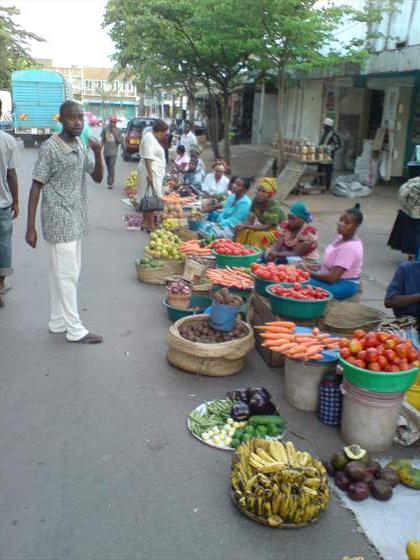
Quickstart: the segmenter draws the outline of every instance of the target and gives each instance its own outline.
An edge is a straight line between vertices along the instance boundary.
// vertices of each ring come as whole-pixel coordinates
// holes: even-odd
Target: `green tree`
[[[29,49],[28,42],[32,40],[41,41],[45,40],[31,32],[23,30],[18,24],[13,21],[13,17],[20,14],[18,9],[14,7],[4,7],[0,6],[0,51],[1,55],[0,74],[0,88],[9,89],[10,85],[11,75],[13,71],[36,66],[35,62],[28,53]]]
[[[110,34],[117,47],[116,60],[123,66],[129,64],[135,69],[143,68],[149,80],[160,80],[162,73],[170,74],[174,84],[182,85],[192,100],[191,86],[203,85],[207,91],[212,109],[211,119],[213,134],[210,134],[215,155],[218,156],[217,109],[218,100],[222,100],[224,119],[224,157],[230,160],[230,95],[247,66],[247,61],[255,48],[257,41],[249,35],[249,9],[254,3],[249,0],[238,2],[234,0],[109,0],[105,17],[105,25],[110,27]]]

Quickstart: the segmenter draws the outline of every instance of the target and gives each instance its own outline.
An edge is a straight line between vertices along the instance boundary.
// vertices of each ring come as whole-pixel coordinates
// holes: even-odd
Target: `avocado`
[[[352,444],[354,445],[347,446],[343,448],[344,453],[349,460],[352,461],[357,461],[366,460],[367,458],[367,452],[357,444]]]
[[[343,453],[345,452],[341,452],[333,455],[331,462],[333,466],[336,471],[344,470],[348,462],[347,456]]]

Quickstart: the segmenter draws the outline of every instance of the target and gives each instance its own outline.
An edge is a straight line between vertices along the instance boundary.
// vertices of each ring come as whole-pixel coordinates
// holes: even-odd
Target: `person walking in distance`
[[[0,306],[3,305],[1,297],[12,288],[5,283],[5,278],[12,274],[12,232],[13,228],[12,221],[19,215],[18,188],[18,181],[16,172],[17,162],[17,150],[15,140],[12,136],[3,131],[0,131]],[[0,118],[2,113],[2,104],[0,99]]]
[[[44,239],[48,243],[51,308],[49,331],[53,333],[66,333],[66,341],[84,343],[99,343],[103,340],[102,336],[91,333],[83,325],[78,314],[77,292],[81,263],[81,240],[88,228],[88,217],[86,173],[89,173],[95,182],[100,183],[103,177],[103,168],[100,142],[89,137],[89,147],[84,147],[79,137],[83,129],[83,108],[75,101],[65,101],[60,108],[60,121],[63,126],[62,132],[54,135],[41,145],[33,173],[33,180],[29,198],[26,241],[34,249],[37,244],[37,234],[35,226],[36,214],[39,198],[42,191],[41,220]]]
[[[122,136],[121,132],[117,126],[117,116],[115,114],[109,118],[109,123],[102,131],[101,136],[101,140],[103,147],[105,161],[107,169],[107,182],[109,190],[113,188],[115,179],[115,166],[118,153],[118,148],[122,143]]]

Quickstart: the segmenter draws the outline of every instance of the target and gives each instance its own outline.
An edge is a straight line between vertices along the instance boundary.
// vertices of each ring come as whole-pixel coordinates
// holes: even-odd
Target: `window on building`
[[[93,84],[92,80],[85,80],[85,86],[86,90],[92,90],[93,88]]]

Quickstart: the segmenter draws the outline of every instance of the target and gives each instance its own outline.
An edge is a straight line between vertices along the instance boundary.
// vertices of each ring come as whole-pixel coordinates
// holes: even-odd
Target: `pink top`
[[[321,274],[328,274],[332,268],[338,266],[346,269],[340,279],[358,279],[360,276],[363,264],[363,246],[360,239],[354,239],[347,241],[343,241],[341,234],[330,244],[325,249],[323,262],[320,271]]]

